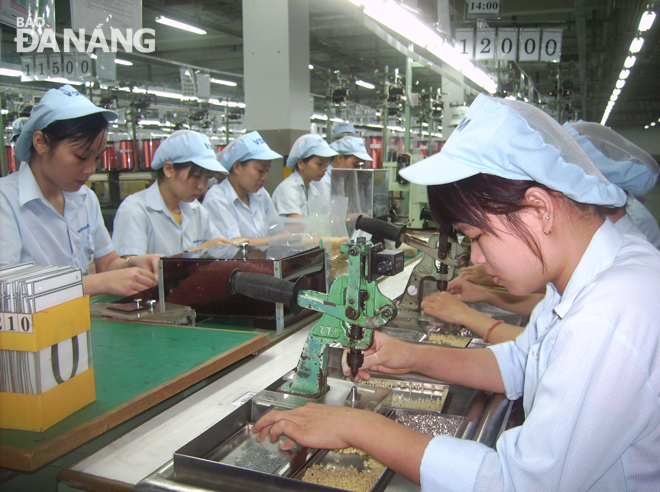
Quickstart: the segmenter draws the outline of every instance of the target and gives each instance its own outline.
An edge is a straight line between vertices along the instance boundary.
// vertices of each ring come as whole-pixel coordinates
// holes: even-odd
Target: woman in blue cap
[[[83,285],[86,294],[110,293],[127,296],[157,284],[157,255],[121,258],[116,253],[102,217],[97,197],[85,184],[95,171],[106,147],[108,122],[117,118],[117,113],[96,106],[71,86],[66,85],[58,89],[51,89],[42,98],[23,127],[15,147],[17,159],[29,163],[16,172],[0,180],[0,264],[34,261],[38,265],[76,266],[84,273]]]
[[[351,136],[345,136],[330,143],[330,148],[338,153],[332,160],[328,166],[326,172],[321,180],[317,182],[312,182],[311,186],[315,188],[321,196],[331,196],[331,177],[332,169],[356,169],[366,161],[374,161],[367,152],[362,138]]]
[[[318,196],[318,191],[309,185],[312,181],[320,181],[323,177],[327,168],[328,158],[336,156],[337,152],[331,149],[321,136],[314,134],[306,134],[296,139],[286,162],[287,167],[293,168],[291,175],[284,180],[275,190],[272,198],[279,215],[291,217],[305,217],[309,216],[308,203]]]
[[[656,248],[660,247],[660,231],[654,216],[634,197],[645,195],[656,185],[660,169],[656,161],[646,152],[616,132],[598,123],[580,121],[564,124],[564,127],[589,157],[606,179],[626,192],[628,200],[624,206],[609,208],[603,211],[621,234],[632,234],[651,242]],[[484,271],[483,265],[477,265],[461,270],[460,276],[450,282],[446,292],[435,294],[434,310],[429,313],[445,322],[461,324],[491,343],[515,340],[524,328],[503,323],[490,330],[493,320],[485,314],[471,308],[465,303],[486,302],[524,316],[529,316],[536,305],[543,299],[545,292],[517,296],[498,288],[492,288],[492,280]]]
[[[236,245],[246,241],[252,246],[261,246],[268,245],[268,227],[273,218],[278,215],[270,195],[263,187],[267,179],[272,160],[281,158],[281,155],[271,150],[258,132],[253,131],[238,138],[217,154],[218,161],[229,173],[228,179],[209,189],[204,200],[203,205],[208,211],[212,220],[219,230],[222,236],[229,239]]]
[[[158,171],[157,180],[148,188],[126,198],[119,207],[114,221],[113,242],[118,252],[123,255],[138,255],[148,253],[156,253],[168,256],[184,252],[217,246],[232,245],[229,241],[223,238],[212,222],[207,211],[197,200],[205,190],[212,172],[228,173],[217,161],[209,138],[199,132],[181,130],[171,134],[159,147],[154,155],[151,168]]]
[[[352,408],[310,404],[287,412],[274,410],[263,416],[252,429],[263,439],[289,436],[283,447],[290,448],[294,440],[312,448],[339,448],[354,446],[428,490],[652,491],[658,489],[660,444],[660,308],[660,253],[642,238],[621,234],[603,214],[603,208],[623,206],[626,194],[606,180],[567,132],[543,111],[525,103],[479,95],[440,153],[400,172],[409,181],[428,186],[429,205],[437,218],[448,221],[472,239],[471,258],[474,264],[483,264],[496,283],[516,294],[528,293],[546,285],[547,295],[535,309],[526,330],[517,340],[481,349],[461,349],[404,342],[378,332],[357,376],[369,379],[371,370],[394,374],[414,372],[454,384],[506,394],[511,400],[523,396],[524,424],[501,432],[494,449],[474,441],[440,435],[432,438],[402,426],[376,413]],[[434,307],[428,298],[422,304],[425,314]]]

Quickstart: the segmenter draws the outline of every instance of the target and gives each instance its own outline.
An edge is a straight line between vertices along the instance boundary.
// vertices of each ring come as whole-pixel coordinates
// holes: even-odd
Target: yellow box
[[[90,329],[91,325],[90,319],[89,296],[84,296],[35,313],[26,314],[22,313],[0,313],[3,318],[0,328],[0,350],[15,350],[36,352],[72,337]]]
[[[3,367],[12,367],[14,372],[11,377],[0,382],[0,428],[42,432],[96,399],[94,375],[91,350],[91,329],[89,305],[89,296],[84,296],[35,313],[0,313],[2,321],[0,328],[0,356],[3,360]]]
[[[0,428],[42,432],[80,409],[96,400],[95,388],[94,369],[91,368],[39,395],[0,392]]]

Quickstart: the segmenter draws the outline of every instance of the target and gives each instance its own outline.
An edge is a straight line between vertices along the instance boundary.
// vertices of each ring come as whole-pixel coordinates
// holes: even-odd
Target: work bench
[[[48,490],[42,488],[45,481],[38,479],[38,488],[31,480],[39,476],[48,465],[61,460],[75,450],[137,417],[136,425],[159,405],[159,411],[183,397],[181,393],[205,382],[208,378],[265,347],[269,342],[269,334],[247,330],[233,330],[231,326],[201,327],[190,327],[98,319],[93,319],[91,328],[96,390],[96,400],[43,432],[33,432],[1,429],[0,434],[0,464],[3,468],[1,477],[11,476],[16,471],[37,473],[22,473],[0,485],[0,490]],[[81,458],[77,453],[71,462]]]

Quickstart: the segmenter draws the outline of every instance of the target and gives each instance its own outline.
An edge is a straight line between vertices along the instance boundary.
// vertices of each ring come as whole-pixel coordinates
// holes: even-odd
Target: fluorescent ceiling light
[[[0,75],[2,76],[15,77],[20,77],[24,74],[21,72],[23,71],[6,68],[0,68]]]
[[[328,119],[327,115],[319,114],[312,114],[311,118],[314,119],[326,120]]]
[[[644,32],[650,29],[656,17],[656,13],[652,11],[647,11],[642,15],[638,29],[639,31]]]
[[[115,65],[116,64],[127,66],[132,66],[133,64],[133,62],[121,59],[117,59],[116,57],[115,61]]]
[[[314,69],[314,66],[311,64],[309,64],[308,67],[311,71],[312,70]]]
[[[624,87],[626,82],[625,80],[618,79],[615,85],[617,89],[620,89]]]
[[[236,82],[219,79],[217,79],[211,78],[210,81],[211,83],[228,86],[233,87],[237,86]]]
[[[653,122],[649,125],[651,126],[655,126],[656,124],[657,123]]]
[[[618,95],[612,94],[610,98],[610,101],[614,101],[613,102],[617,100],[618,99]]]
[[[356,85],[363,87],[367,89],[375,89],[375,85],[362,80],[357,80],[356,83]]]
[[[624,63],[624,67],[627,69],[629,69],[633,67],[636,61],[636,57],[634,56],[628,56],[625,61]]]
[[[330,121],[337,123],[342,123],[345,121],[339,118],[331,118]]]
[[[617,88],[613,90],[612,94],[619,96],[618,95],[620,94],[621,90]]]
[[[630,70],[625,69],[623,70],[622,70],[619,76],[619,79],[624,80],[629,76],[630,72]]]
[[[75,85],[75,86],[84,84],[80,81],[74,81],[64,78],[50,78],[43,81],[47,82],[51,82],[60,84],[64,84]]]
[[[159,120],[151,119],[143,119],[138,122],[141,125],[159,125],[161,124]]]
[[[156,17],[156,22],[173,27],[195,33],[201,35],[208,34],[205,30],[183,23],[163,16]]]
[[[644,38],[638,37],[633,39],[630,46],[630,53],[634,54],[638,53],[641,49],[643,45],[644,41]]]
[[[461,54],[459,50],[447,43],[436,31],[394,0],[348,0],[359,7],[364,6],[363,13],[388,28],[398,33],[410,41],[427,50],[474,82],[485,90],[492,94],[497,91],[497,83],[493,78]]]

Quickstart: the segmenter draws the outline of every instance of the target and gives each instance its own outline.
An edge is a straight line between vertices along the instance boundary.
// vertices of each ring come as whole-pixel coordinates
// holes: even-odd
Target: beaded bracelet
[[[496,320],[489,328],[486,332],[484,336],[483,335],[483,340],[485,343],[489,343],[488,341],[488,337],[494,328],[501,324],[505,322],[502,320]]]

